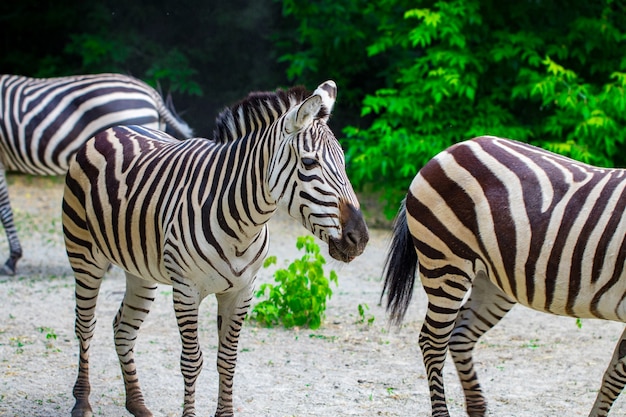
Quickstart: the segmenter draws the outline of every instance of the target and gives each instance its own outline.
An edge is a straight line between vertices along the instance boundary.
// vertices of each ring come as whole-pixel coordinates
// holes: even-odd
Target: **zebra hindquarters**
[[[428,184],[419,173],[411,185],[406,201],[407,223],[417,254],[420,279],[428,299],[428,305],[425,319],[419,337],[419,344],[422,354],[429,385],[433,417],[449,417],[444,387],[443,370],[451,339],[459,322],[459,314],[477,275],[484,272],[484,264],[477,259],[476,254],[462,244],[453,241],[451,247],[448,237],[461,238],[463,231],[454,224],[444,225],[440,216],[446,215],[445,208],[432,192]],[[476,406],[477,416],[480,416],[482,398],[478,398],[472,392],[469,405]],[[453,340],[459,343],[458,332]]]
[[[597,396],[593,407],[589,417],[607,417],[611,407],[626,385],[626,328],[617,343],[612,357],[603,377],[601,388]]]
[[[62,206],[62,216],[64,237],[69,262],[74,272],[76,285],[75,290],[75,332],[79,342],[79,366],[77,379],[74,386],[73,392],[76,402],[72,412],[72,417],[92,417],[93,413],[89,401],[90,388],[89,371],[89,362],[90,342],[93,337],[96,325],[95,310],[102,278],[108,269],[110,264],[97,248],[88,229],[85,215],[84,196],[73,176],[68,172]]]

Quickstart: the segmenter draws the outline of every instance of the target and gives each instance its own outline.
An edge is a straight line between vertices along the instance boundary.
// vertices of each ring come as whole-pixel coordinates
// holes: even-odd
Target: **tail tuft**
[[[184,139],[191,138],[194,133],[190,126],[180,117],[176,111],[174,106],[172,97],[170,93],[168,93],[164,103],[166,111],[162,113],[162,117],[166,120],[167,126],[174,130],[180,138]]]
[[[392,240],[383,269],[384,285],[381,295],[381,300],[387,292],[387,304],[386,308],[389,315],[390,322],[395,325],[401,325],[411,300],[417,271],[417,256],[407,222],[406,205],[406,198],[402,202],[396,218],[394,222]]]

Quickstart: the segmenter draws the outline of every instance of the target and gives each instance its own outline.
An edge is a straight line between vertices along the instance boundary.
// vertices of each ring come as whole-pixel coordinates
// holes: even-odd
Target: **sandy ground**
[[[389,237],[389,229],[373,229],[369,246],[363,256],[346,266],[329,262],[339,275],[339,284],[328,304],[326,321],[319,330],[262,328],[249,321],[243,329],[235,385],[235,405],[238,416],[429,416],[430,406],[427,384],[417,340],[425,308],[425,296],[419,286],[402,329],[388,327],[379,299],[381,287],[380,275]],[[11,176],[10,191],[24,252],[17,277],[0,277],[0,416],[68,416],[73,405],[72,388],[76,375],[78,346],[73,331],[73,280],[63,247],[60,216],[62,181],[58,179]],[[551,316],[517,306],[501,323],[483,338],[475,353],[481,381],[488,398],[490,416],[588,416],[605,368],[624,325],[586,319],[579,330],[574,319]],[[163,287],[141,332],[137,347],[138,367],[146,401],[156,416],[179,416],[182,410],[183,384],[179,369],[180,344],[172,308],[170,287]],[[92,347],[92,404],[96,416],[126,416],[123,385],[112,339],[111,323],[124,292],[123,274],[114,268],[104,281],[97,311],[100,320]],[[202,305],[201,336],[206,366],[200,377],[197,398],[198,415],[213,415],[217,393],[215,299],[210,295]],[[308,233],[292,220],[279,217],[271,221],[271,254],[278,257],[280,267],[301,256],[295,247],[295,237]],[[451,360],[445,368],[449,407],[453,416],[464,416],[463,397]],[[621,397],[613,408],[612,416],[626,415],[626,403]],[[272,282],[271,270],[262,270],[257,283]],[[0,237],[1,262],[7,254],[6,238]],[[357,311],[360,304],[369,308],[362,318]]]

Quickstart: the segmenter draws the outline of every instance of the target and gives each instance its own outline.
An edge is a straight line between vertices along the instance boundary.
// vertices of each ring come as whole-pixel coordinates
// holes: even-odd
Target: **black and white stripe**
[[[127,282],[126,294],[114,323],[115,341],[127,392],[127,408],[135,417],[152,415],[145,407],[136,374],[133,349],[138,330],[149,310],[158,283],[173,285],[175,311],[182,341],[181,369],[185,380],[184,416],[195,416],[195,383],[202,367],[202,352],[198,343],[198,307],[209,293],[217,296],[219,342],[217,364],[220,379],[216,416],[233,416],[232,393],[239,332],[250,304],[254,278],[268,250],[267,222],[277,210],[282,208],[329,245],[329,253],[336,259],[347,262],[362,253],[368,239],[368,232],[354,192],[345,172],[343,151],[326,123],[336,95],[335,82],[327,81],[310,96],[301,88],[269,93],[254,93],[219,116],[214,139],[191,139],[178,143],[162,133],[139,127],[116,127],[100,133],[79,150],[67,174],[63,205],[63,225],[68,256],[76,277],[76,331],[80,344],[80,367],[74,391],[76,402],[72,416],[91,416],[88,356],[95,320],[95,305],[102,277],[111,263],[126,270]]]
[[[451,147],[438,155],[422,168],[414,179],[396,220],[392,243],[385,267],[385,283],[383,292],[388,294],[388,309],[394,322],[401,322],[409,304],[417,270],[430,302],[420,337],[420,342],[429,381],[433,416],[448,416],[442,374],[444,359],[449,348],[457,368],[465,394],[467,411],[472,416],[485,416],[486,406],[473,364],[472,351],[478,339],[493,326],[517,303],[545,312],[574,317],[626,321],[626,170],[593,167],[526,144],[494,137],[480,137]],[[612,404],[626,384],[626,330],[617,345],[590,416],[606,416]]]
[[[168,125],[181,139],[192,136],[191,129],[168,108],[157,91],[141,81],[121,74],[96,74],[43,79],[30,78],[16,75],[0,75],[0,219],[5,229],[9,241],[10,255],[0,273],[14,275],[17,261],[21,258],[22,251],[13,221],[5,175],[5,170],[35,175],[65,175],[71,157],[86,140],[101,130],[117,125],[141,125],[164,130]]]

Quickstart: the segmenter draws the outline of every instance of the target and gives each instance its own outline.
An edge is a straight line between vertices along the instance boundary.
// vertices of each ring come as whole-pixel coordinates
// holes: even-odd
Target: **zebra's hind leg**
[[[173,299],[174,309],[182,344],[182,351],[180,361],[181,372],[183,376],[185,387],[183,417],[195,417],[195,403],[196,381],[202,369],[203,363],[203,356],[198,339],[198,321],[199,307],[202,297],[195,285],[180,277],[172,277],[173,287]]]
[[[465,394],[467,414],[471,417],[483,417],[486,412],[486,403],[475,370],[472,353],[477,340],[486,332],[498,323],[501,319],[515,304],[508,296],[493,284],[489,280],[485,274],[481,272],[477,276],[474,281],[471,294],[457,319],[449,344],[451,355],[454,361]]]
[[[146,317],[155,298],[157,285],[127,273],[126,278],[126,291],[118,312],[113,323],[114,337],[117,354],[119,359],[124,381],[126,394],[126,407],[129,412],[136,417],[150,417],[154,415],[145,407],[144,398],[140,386],[134,356],[134,349],[139,329]]]
[[[217,368],[219,375],[219,394],[217,407],[215,417],[231,417],[234,415],[233,404],[233,381],[237,359],[239,335],[246,315],[249,309],[252,298],[252,288],[248,286],[237,292],[229,292],[216,295],[218,302],[218,325],[219,341],[217,361]]]
[[[92,417],[93,413],[89,401],[90,388],[89,373],[89,361],[90,343],[95,331],[96,323],[95,310],[102,277],[107,270],[109,264],[105,261],[99,265],[93,260],[83,262],[84,258],[79,254],[68,249],[69,259],[76,276],[76,309],[75,332],[79,342],[79,364],[78,375],[73,390],[76,401],[71,413],[72,417]]]
[[[13,212],[10,203],[8,189],[5,174],[5,169],[1,162],[0,164],[0,220],[5,230],[9,246],[9,257],[5,263],[0,269],[0,275],[6,275],[13,276],[16,272],[16,265],[18,261],[22,256],[22,248],[17,234],[17,230],[14,223]]]
[[[89,403],[90,386],[89,377],[89,361],[90,343],[95,331],[96,323],[95,309],[102,279],[111,264],[96,246],[88,229],[83,200],[67,187],[64,193],[62,208],[63,229],[65,244],[69,262],[74,272],[75,278],[75,332],[79,342],[79,369],[73,392],[76,402],[71,414],[74,417],[93,417],[92,409]],[[68,174],[67,181],[72,184],[72,178]]]
[[[443,368],[448,349],[450,337],[454,329],[456,320],[465,297],[471,286],[470,278],[462,275],[448,274],[441,275],[440,269],[430,270],[420,266],[420,274],[424,288],[429,300],[426,316],[419,337],[419,343],[423,358],[429,384],[432,410],[432,417],[449,417],[446,401],[443,376]]]
[[[605,372],[602,382],[601,388],[597,396],[591,412],[588,416],[592,417],[603,417],[607,416],[612,405],[624,388],[626,384],[626,329],[625,329],[618,342],[609,365]]]

